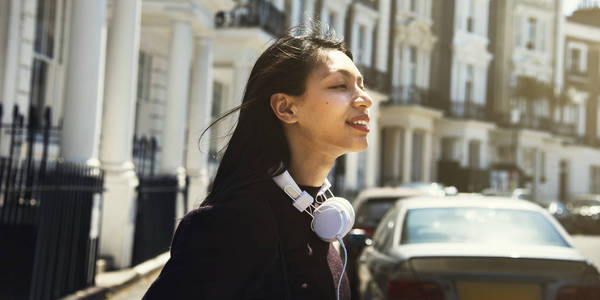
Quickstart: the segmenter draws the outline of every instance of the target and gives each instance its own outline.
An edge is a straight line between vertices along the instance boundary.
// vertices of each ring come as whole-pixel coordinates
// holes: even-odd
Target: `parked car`
[[[570,236],[546,210],[528,201],[477,195],[459,195],[455,197],[418,197],[397,201],[384,216],[374,235],[372,244],[364,249],[359,259],[359,283],[361,299],[427,299],[431,300],[474,299],[529,299],[550,300],[581,299],[600,300],[600,283],[598,270],[574,248]]]
[[[517,188],[511,191],[509,190],[498,190],[491,188],[489,188],[482,191],[481,194],[486,196],[507,197],[516,199],[527,200],[531,201],[532,199],[531,191],[529,189],[525,188]]]
[[[458,191],[455,186],[446,186],[442,184],[434,182],[414,182],[412,183],[408,183],[400,185],[400,187],[409,188],[420,190],[429,195],[438,195],[442,196],[447,195],[449,196],[458,194]]]
[[[577,229],[573,218],[569,212],[566,207],[561,201],[557,200],[546,200],[543,199],[533,202],[539,205],[543,208],[547,210],[552,216],[556,218],[563,227],[571,234],[576,233]]]
[[[425,191],[419,189],[403,187],[382,187],[367,189],[358,194],[353,203],[356,218],[355,219],[354,228],[361,229],[363,230],[367,238],[371,237],[379,222],[388,209],[393,206],[398,199],[426,195]]]
[[[409,197],[421,196],[426,194],[424,191],[412,188],[396,187],[382,187],[367,189],[358,194],[353,203],[355,214],[355,223],[353,228],[344,239],[347,251],[347,264],[353,300],[358,298],[358,280],[356,262],[365,245],[368,245],[369,241],[379,222],[389,208],[393,206],[398,199],[403,199]]]
[[[592,194],[586,195],[578,195],[573,197],[568,201],[566,206],[577,231],[586,234],[600,234],[600,195]]]

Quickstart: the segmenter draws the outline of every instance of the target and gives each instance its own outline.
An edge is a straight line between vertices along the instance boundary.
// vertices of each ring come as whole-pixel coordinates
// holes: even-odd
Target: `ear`
[[[282,93],[275,93],[270,98],[270,104],[271,108],[276,116],[282,121],[287,124],[294,124],[297,120],[297,116],[295,113],[294,99],[290,96]]]

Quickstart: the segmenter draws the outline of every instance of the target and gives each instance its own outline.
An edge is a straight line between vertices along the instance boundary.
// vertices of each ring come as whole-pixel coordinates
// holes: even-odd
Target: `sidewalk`
[[[129,269],[101,273],[96,276],[96,285],[87,289],[78,291],[61,299],[65,300],[93,300],[116,299],[120,300],[131,299],[140,299],[150,285],[158,275],[170,256],[169,251],[134,267]]]

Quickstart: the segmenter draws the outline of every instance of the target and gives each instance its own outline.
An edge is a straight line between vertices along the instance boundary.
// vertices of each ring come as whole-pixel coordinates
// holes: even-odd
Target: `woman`
[[[342,261],[338,252],[332,245],[318,238],[310,229],[311,216],[295,209],[286,195],[271,179],[287,170],[302,189],[318,199],[323,199],[322,187],[336,158],[346,153],[367,149],[368,111],[372,101],[365,91],[362,77],[352,61],[352,55],[342,42],[331,37],[321,35],[318,27],[313,25],[306,33],[296,34],[290,32],[275,41],[258,59],[251,72],[239,111],[239,120],[219,166],[211,192],[201,207],[187,214],[180,223],[173,238],[171,256],[160,275],[146,293],[144,299],[336,299],[336,287],[342,271]],[[348,280],[344,273],[339,299],[351,299]]]

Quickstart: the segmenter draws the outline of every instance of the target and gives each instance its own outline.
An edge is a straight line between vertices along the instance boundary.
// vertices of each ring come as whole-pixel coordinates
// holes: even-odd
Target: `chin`
[[[348,152],[361,152],[367,149],[368,147],[368,141],[365,136],[364,140],[359,141],[355,143],[352,146],[350,151]]]

